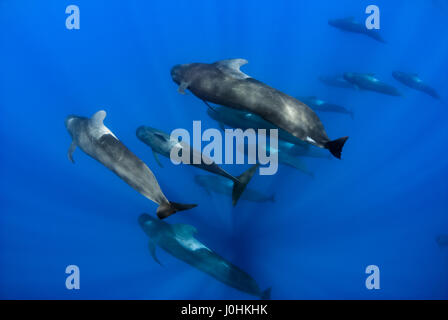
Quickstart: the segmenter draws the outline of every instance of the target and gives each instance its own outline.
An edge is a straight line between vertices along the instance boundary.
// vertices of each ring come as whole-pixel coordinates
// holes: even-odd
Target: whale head
[[[66,117],[65,122],[65,126],[72,137],[74,136],[76,132],[79,125],[83,118],[74,115],[70,115]]]
[[[186,72],[191,64],[184,64],[180,65],[175,65],[171,70],[171,76],[174,82],[179,85],[184,81],[185,81]]]
[[[158,150],[164,146],[170,146],[175,142],[170,139],[170,136],[163,132],[157,129],[151,127],[145,126],[141,126],[137,128],[136,133],[137,137],[152,148]]]
[[[151,237],[155,237],[157,232],[163,224],[167,224],[166,223],[148,214],[144,213],[139,216],[138,221],[139,224],[146,234]]]

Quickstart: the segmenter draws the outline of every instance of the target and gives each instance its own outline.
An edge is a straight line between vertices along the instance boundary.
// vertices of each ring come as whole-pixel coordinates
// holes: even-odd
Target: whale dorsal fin
[[[175,233],[183,238],[190,238],[194,237],[195,234],[197,234],[197,230],[194,226],[186,224],[173,224],[172,227]]]
[[[103,125],[103,122],[106,117],[107,114],[106,111],[102,110],[100,110],[93,115],[91,119],[90,119],[93,124],[98,125]]]
[[[248,63],[248,61],[244,59],[239,58],[237,59],[232,59],[222,60],[214,63],[215,66],[220,70],[225,73],[229,74],[234,77],[238,79],[245,79],[250,78],[249,76],[244,73],[240,71],[240,67]]]

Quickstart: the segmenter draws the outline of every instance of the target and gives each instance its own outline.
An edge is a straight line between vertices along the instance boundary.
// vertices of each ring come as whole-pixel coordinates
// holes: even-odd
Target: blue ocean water
[[[69,113],[89,117],[101,108],[107,111],[106,126],[153,170],[166,196],[174,201],[199,204],[197,208],[172,215],[166,222],[193,224],[198,230],[198,239],[255,278],[262,289],[272,287],[272,299],[448,299],[448,249],[437,246],[436,235],[448,233],[448,162],[446,121],[448,114],[448,36],[445,30],[448,7],[444,1],[254,1],[173,1],[1,0],[0,5],[0,136],[1,142],[0,297],[6,299],[247,299],[252,297],[227,286],[158,249],[164,268],[153,261],[148,250],[148,239],[136,221],[143,211],[154,215],[157,207],[79,149],[74,152],[75,165],[66,158],[71,141],[63,122]],[[206,173],[190,166],[176,166],[163,158],[164,168],[158,167],[149,148],[137,139],[134,132],[139,125],[153,126],[168,132],[176,128],[192,129],[192,120],[201,120],[204,128],[217,128],[217,123],[207,116],[207,107],[190,93],[180,96],[169,74],[172,66],[180,63],[216,61],[231,58],[246,58],[249,62],[242,70],[251,76],[293,96],[315,95],[355,110],[355,119],[339,114],[318,113],[331,139],[349,135],[341,160],[303,158],[315,175],[315,179],[283,165],[275,176],[255,176],[248,186],[268,194],[275,193],[276,202],[256,203],[241,201],[232,209],[230,198],[215,194],[210,196],[194,182],[194,175]],[[401,98],[370,92],[326,87],[317,76],[346,72],[370,72],[404,92]],[[363,36],[343,32],[328,25],[328,19],[352,16],[364,22],[366,6],[376,4],[381,10],[381,33],[388,43],[384,44]],[[441,102],[398,83],[390,73],[395,70],[417,73],[441,94]],[[65,9],[70,3],[80,6],[80,30],[65,29]],[[74,264],[80,267],[80,290],[65,289],[65,267]],[[378,265],[382,283],[379,290],[366,290],[366,266]],[[224,165],[235,176],[247,169],[247,165]]]

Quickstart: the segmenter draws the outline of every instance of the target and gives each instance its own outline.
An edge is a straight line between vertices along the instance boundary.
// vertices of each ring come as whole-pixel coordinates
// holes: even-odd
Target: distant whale
[[[436,90],[431,87],[423,82],[419,77],[417,74],[401,72],[399,71],[394,71],[392,74],[394,78],[405,85],[409,87],[423,92],[433,97],[433,98],[440,99],[440,97]]]
[[[331,155],[327,153],[324,153],[322,149],[308,146],[298,145],[296,145],[280,140],[278,142],[278,148],[281,150],[285,150],[290,154],[293,156],[308,157],[315,158],[319,158],[332,159]]]
[[[263,152],[271,154],[277,152],[279,164],[280,163],[298,170],[303,173],[309,176],[314,177],[314,173],[309,170],[304,162],[296,155],[294,153],[295,150],[288,147],[285,147],[285,143],[279,143],[278,148],[274,148],[269,145],[263,145]],[[248,146],[250,145],[246,143],[238,146],[238,151],[243,153],[249,157]],[[258,161],[258,159],[251,159],[255,161]]]
[[[180,146],[182,153],[185,149],[190,155],[190,164],[196,167],[224,177],[233,181],[232,199],[233,205],[235,205],[251,179],[255,172],[253,167],[248,170],[236,178],[224,170],[210,159],[209,158],[206,164],[203,160],[200,164],[194,164],[193,159],[195,155],[201,159],[206,158],[201,152],[192,148],[187,144],[176,139],[171,139],[170,135],[160,130],[146,126],[140,126],[136,132],[137,137],[144,143],[151,148],[155,158],[159,165],[162,166],[158,158],[157,154],[160,154],[165,157],[170,158],[171,149],[176,146]]]
[[[384,94],[394,96],[401,96],[401,94],[396,88],[381,81],[373,74],[354,73],[350,72],[344,73],[344,78],[351,83],[355,85],[360,89],[366,90],[373,91]]]
[[[220,176],[204,175],[196,175],[194,178],[195,183],[202,187],[209,195],[211,191],[212,192],[221,194],[231,196],[233,187],[233,182]],[[253,189],[247,188],[240,198],[243,200],[254,202],[274,202],[275,200],[274,195],[269,196],[265,195],[258,191]]]
[[[334,140],[329,139],[323,125],[317,115],[306,105],[294,98],[263,83],[248,76],[240,71],[240,67],[248,62],[243,59],[230,59],[210,64],[196,63],[177,65],[172,68],[171,73],[173,81],[179,85],[178,91],[183,94],[187,88],[196,96],[205,102],[210,102],[256,114],[280,128],[305,142],[327,149],[337,158],[341,158],[342,149],[348,137],[341,138]]]
[[[328,24],[341,30],[354,33],[362,34],[374,39],[385,44],[386,42],[381,36],[377,30],[373,29],[370,30],[366,28],[365,24],[356,21],[354,17],[347,17],[349,18],[337,19],[332,19],[328,20]]]
[[[142,214],[138,220],[139,224],[150,239],[149,244],[149,249],[154,260],[160,264],[156,256],[156,245],[160,247],[171,255],[180,260],[211,276],[221,282],[231,287],[254,296],[264,299],[270,299],[271,288],[261,291],[256,281],[248,274],[239,268],[229,262],[207,247],[201,242],[194,237],[197,232],[195,227],[185,224],[170,224],[156,219],[147,214]]]
[[[338,113],[350,115],[350,116],[353,120],[354,116],[354,115],[353,111],[347,109],[341,106],[327,102],[318,98],[314,96],[308,96],[306,97],[299,97],[298,99],[302,101],[316,111],[327,112]]]
[[[320,81],[328,86],[336,87],[341,88],[345,88],[358,89],[357,86],[347,81],[343,76],[344,75],[332,75],[330,76],[319,76],[318,78]]]
[[[444,234],[446,235],[440,235],[436,237],[436,241],[440,247],[443,247],[448,246],[448,235]]]
[[[135,155],[122,143],[118,139],[103,123],[106,116],[106,111],[99,111],[89,118],[71,115],[66,118],[65,125],[72,138],[72,142],[68,152],[68,158],[73,162],[73,153],[78,146],[87,154],[101,163],[112,171],[133,188],[149,199],[158,204],[157,215],[161,220],[178,211],[190,209],[196,206],[195,204],[181,204],[169,201],[162,192],[157,180],[151,170]]]

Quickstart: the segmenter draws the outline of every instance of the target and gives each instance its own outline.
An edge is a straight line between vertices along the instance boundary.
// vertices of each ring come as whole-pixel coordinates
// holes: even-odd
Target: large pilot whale
[[[170,158],[171,151],[176,146],[180,148],[182,152],[187,152],[190,156],[190,164],[196,167],[224,177],[232,181],[233,182],[232,197],[233,206],[235,205],[256,171],[254,167],[250,168],[238,177],[234,177],[219,166],[210,158],[204,159],[207,157],[199,151],[192,148],[186,143],[172,138],[166,133],[160,130],[147,126],[140,126],[136,131],[136,135],[140,140],[151,148],[155,158],[159,165],[162,166],[162,165],[158,158],[158,154]],[[196,153],[201,160],[205,160],[198,164],[192,163]]]
[[[392,74],[395,79],[400,82],[407,86],[416,90],[418,90],[427,94],[433,97],[433,98],[440,99],[440,97],[436,90],[431,87],[425,83],[423,81],[417,74],[413,73],[407,73],[399,71],[394,71]]]
[[[241,59],[232,59],[215,62],[211,64],[201,63],[196,63],[177,65],[170,70],[173,81],[179,85],[178,91],[183,94],[187,88],[201,100],[245,111],[256,114],[280,128],[288,132],[301,140],[328,150],[336,157],[340,159],[343,146],[348,137],[341,138],[334,140],[329,139],[323,125],[315,112],[303,103],[292,97],[261,82],[252,78],[240,71],[241,66],[247,64],[247,60]]]
[[[370,30],[366,28],[365,24],[359,23],[361,22],[356,21],[354,17],[347,17],[349,18],[336,19],[332,19],[328,20],[328,24],[341,30],[354,33],[363,34],[382,43],[386,43],[386,42],[379,33],[378,30],[372,29]]]
[[[270,288],[264,291],[261,291],[256,281],[248,274],[239,268],[229,262],[210,249],[194,237],[197,232],[195,227],[185,224],[169,224],[163,221],[158,220],[147,214],[142,214],[138,219],[139,224],[143,230],[150,239],[149,244],[149,249],[153,258],[157,263],[161,264],[156,255],[156,245],[160,247],[167,252],[176,258],[183,261],[223,283],[231,287],[254,296],[264,299],[270,299]]]
[[[106,112],[102,110],[97,112],[90,118],[71,115],[66,118],[65,125],[72,138],[72,142],[68,152],[68,159],[74,163],[73,154],[77,146],[90,156],[98,161],[112,171],[133,188],[149,199],[158,204],[157,215],[161,220],[178,211],[190,209],[196,206],[195,204],[181,204],[169,201],[163,193],[155,176],[142,160],[141,160],[133,153],[105,126],[103,122],[106,116]]]
[[[362,73],[346,72],[344,74],[344,78],[351,83],[355,85],[360,89],[366,90],[373,91],[384,94],[394,96],[401,96],[402,94],[394,87],[381,81],[377,78],[375,74],[366,73]]]

